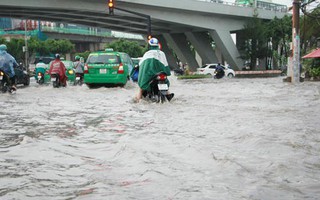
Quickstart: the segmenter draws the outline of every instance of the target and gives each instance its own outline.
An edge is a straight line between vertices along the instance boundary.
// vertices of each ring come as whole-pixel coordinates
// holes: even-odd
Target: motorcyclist
[[[17,67],[18,65],[18,64],[13,56],[8,53],[7,52],[7,47],[5,44],[1,44],[0,47],[0,69],[4,71],[8,76],[9,78],[8,82],[11,87],[12,90],[16,90],[15,76],[14,67]]]
[[[75,56],[75,60],[74,64],[75,72],[76,74],[80,74],[81,79],[82,81],[83,77],[84,71],[83,72],[84,67],[83,63],[80,61],[81,57],[79,56]]]
[[[160,50],[160,46],[157,38],[152,38],[148,41],[149,49],[143,56],[139,63],[139,71],[138,80],[139,90],[135,100],[138,101],[142,98],[143,92],[144,91],[148,91],[151,89],[149,83],[150,81],[154,76],[155,75],[160,72],[165,72],[169,77],[171,74],[165,54]],[[169,101],[173,98],[174,94],[169,92],[166,96]],[[169,79],[167,83],[169,86]]]
[[[218,63],[215,70],[216,72],[215,78],[216,77],[218,79],[222,78],[223,76],[224,78],[225,73],[224,68],[220,65],[222,64]]]
[[[35,68],[38,69],[36,68],[41,68],[46,69],[47,67],[48,66],[44,63],[42,58],[40,58],[38,63],[36,64]]]
[[[49,73],[51,76],[54,73],[58,73],[60,78],[60,81],[65,88],[67,84],[66,81],[67,83],[67,78],[66,73],[65,75],[66,69],[64,64],[60,59],[60,54],[56,54],[55,56],[55,60],[52,61],[50,66]]]

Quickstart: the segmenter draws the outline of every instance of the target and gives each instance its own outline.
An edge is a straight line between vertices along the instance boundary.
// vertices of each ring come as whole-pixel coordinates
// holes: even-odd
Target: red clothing
[[[58,73],[60,77],[60,81],[65,85],[66,85],[67,77],[65,73],[66,73],[66,69],[64,64],[59,59],[55,59],[54,62],[53,60],[50,66],[49,72],[50,76],[52,73]]]

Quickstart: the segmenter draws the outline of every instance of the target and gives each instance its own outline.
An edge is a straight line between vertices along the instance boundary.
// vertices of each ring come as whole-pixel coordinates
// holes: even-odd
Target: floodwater
[[[110,200],[130,199],[147,200],[153,199],[158,200],[269,200],[278,199],[285,200],[320,199],[320,82],[304,82],[296,85],[282,82],[282,78],[231,79],[215,80],[211,79],[193,80],[177,80],[173,75],[170,90],[176,94],[171,103],[157,104],[144,101],[135,104],[132,99],[138,89],[134,83],[128,83],[125,87],[88,89],[85,85],[54,89],[51,85],[39,86],[33,81],[29,87],[19,89],[15,95],[0,94],[0,200],[7,200],[39,200],[81,199]]]

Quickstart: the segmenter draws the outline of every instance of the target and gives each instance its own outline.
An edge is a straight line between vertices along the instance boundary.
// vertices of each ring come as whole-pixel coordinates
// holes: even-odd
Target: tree
[[[279,67],[286,65],[287,59],[289,55],[289,45],[292,39],[292,18],[288,16],[286,16],[280,19],[276,17],[267,24],[267,34],[270,39],[271,37],[272,46],[272,50],[271,55],[269,54],[268,56],[272,56],[274,60],[273,64]]]
[[[258,19],[256,15],[247,23],[242,31],[243,39],[245,42],[241,45],[239,45],[239,49],[242,50],[242,58],[249,61],[251,69],[255,69],[256,60],[259,59],[266,58],[274,61],[266,64],[272,64],[273,68],[282,66],[286,64],[289,53],[289,45],[291,41],[292,27],[292,21],[291,17],[287,16],[281,19],[275,18],[268,22]]]
[[[106,48],[113,48],[114,50],[115,51],[124,52],[131,56],[132,57],[139,57],[143,56],[143,54],[146,50],[146,49],[142,47],[136,42],[129,41],[124,39],[121,39],[114,41],[109,44],[106,45]]]
[[[251,70],[255,70],[256,66],[256,62],[258,58],[259,59],[266,57],[267,47],[267,43],[268,39],[267,35],[266,26],[264,22],[255,15],[252,19],[249,20],[242,31],[243,35],[243,38],[245,42],[240,45],[239,47],[244,53],[241,57],[243,58],[241,59],[249,60]]]

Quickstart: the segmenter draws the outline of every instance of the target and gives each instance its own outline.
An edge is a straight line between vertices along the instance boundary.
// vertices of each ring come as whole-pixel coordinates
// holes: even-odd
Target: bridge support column
[[[233,41],[229,31],[225,30],[213,30],[208,32],[210,33],[210,34],[214,40],[216,44],[216,45],[220,50],[224,58],[228,63],[234,70],[240,70],[243,65],[244,64],[242,58],[241,60],[240,55],[238,49],[237,49],[235,44]]]
[[[210,40],[209,36],[207,32],[188,32],[186,33],[185,33],[188,39],[192,44],[200,56],[202,60],[202,63],[199,64],[201,65],[209,63],[217,63],[218,61],[217,57],[210,43],[211,43]]]
[[[167,60],[171,70],[176,69],[178,68],[177,61],[173,54],[173,53],[170,49],[167,44],[167,42],[163,36],[164,35],[157,35],[156,38],[158,39],[162,46],[162,50],[166,55]]]
[[[186,36],[183,33],[179,34],[181,33],[177,34],[164,34],[164,37],[169,44],[170,48],[171,46],[175,52],[180,60],[184,63],[187,63],[188,67],[189,65],[189,70],[193,71],[197,71],[196,70],[199,66],[188,44]]]

